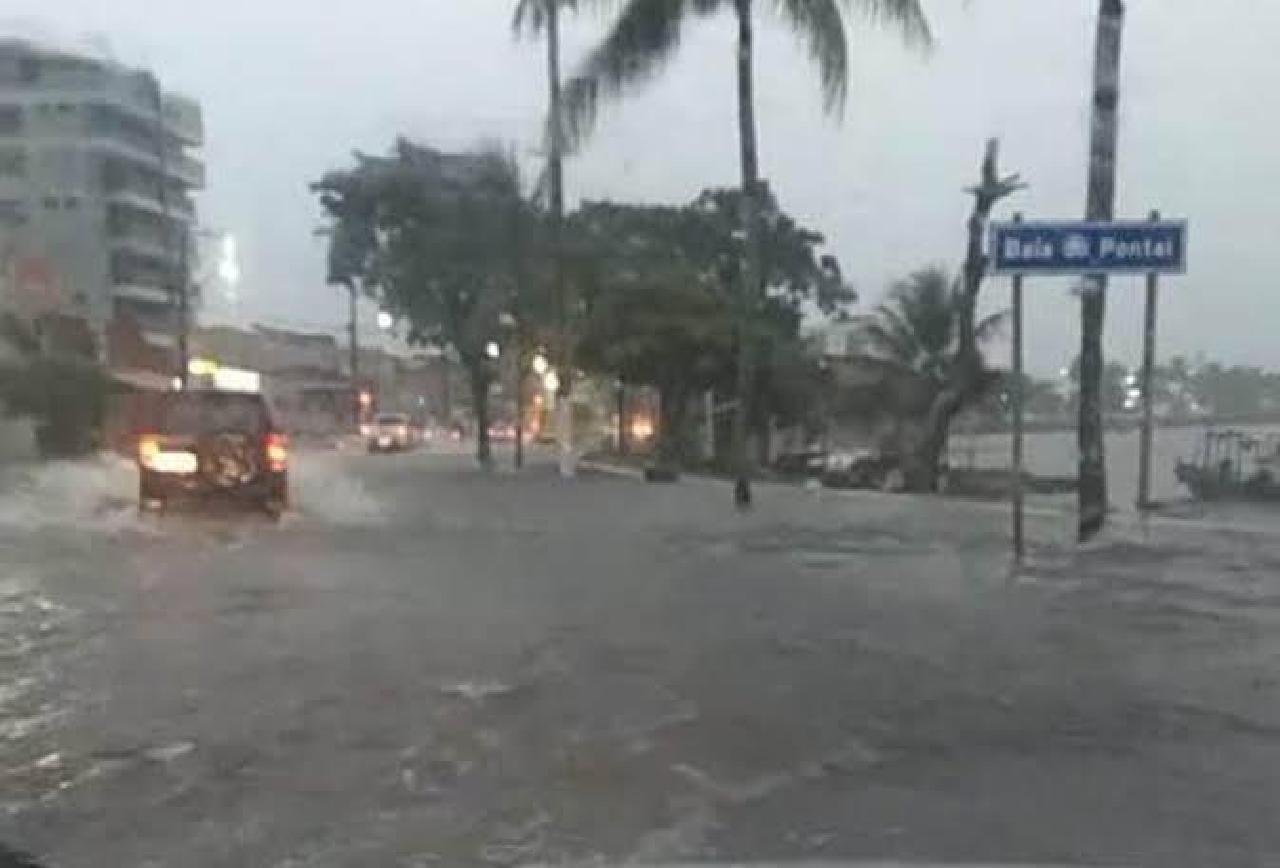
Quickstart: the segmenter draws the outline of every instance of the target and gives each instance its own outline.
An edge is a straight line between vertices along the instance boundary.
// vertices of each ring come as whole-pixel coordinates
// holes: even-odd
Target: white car
[[[405,414],[397,413],[384,413],[376,416],[369,428],[367,436],[368,452],[402,451],[411,448],[413,444],[413,432],[409,417]]]

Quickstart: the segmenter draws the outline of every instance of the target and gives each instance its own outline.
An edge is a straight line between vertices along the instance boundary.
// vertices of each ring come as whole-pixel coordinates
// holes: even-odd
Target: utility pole
[[[1105,313],[1107,278],[1105,274],[1086,275],[1081,292],[1081,333],[1079,430],[1078,539],[1083,542],[1098,534],[1105,522],[1108,502],[1106,482],[1104,432],[1101,399],[1101,381],[1103,370],[1102,336]],[[1124,0],[1099,0],[1091,103],[1092,111],[1086,211],[1086,220],[1102,222],[1111,221],[1114,212],[1120,65],[1124,12]]]
[[[360,426],[361,418],[361,390],[359,380],[358,307],[358,294],[356,282],[353,277],[347,284],[349,295],[349,338],[351,395],[353,411],[354,428],[358,431]]]

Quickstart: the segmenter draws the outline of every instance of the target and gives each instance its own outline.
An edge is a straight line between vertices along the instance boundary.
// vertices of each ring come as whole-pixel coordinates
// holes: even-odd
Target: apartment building
[[[103,58],[20,39],[0,39],[0,309],[37,325],[69,321],[82,323],[96,354],[115,369],[176,370],[176,347],[183,293],[195,309],[189,276],[193,267],[194,192],[204,187],[204,168],[195,153],[203,141],[202,113],[195,101],[163,90],[153,74]]]

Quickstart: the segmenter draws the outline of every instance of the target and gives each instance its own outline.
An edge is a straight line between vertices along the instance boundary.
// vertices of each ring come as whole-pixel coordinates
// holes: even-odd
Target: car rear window
[[[224,433],[265,433],[271,425],[262,399],[254,395],[202,392],[192,392],[170,398],[161,410],[160,429],[162,433],[190,435]]]

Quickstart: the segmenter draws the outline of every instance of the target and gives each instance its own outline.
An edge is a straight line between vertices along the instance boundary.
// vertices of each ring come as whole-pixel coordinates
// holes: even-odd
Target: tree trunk
[[[625,456],[629,454],[629,438],[627,404],[627,395],[625,383],[619,382],[616,389],[616,410],[618,419],[617,448],[620,456]]]
[[[680,386],[668,385],[659,388],[659,436],[658,453],[659,461],[662,465],[672,467],[681,467],[684,459],[684,446],[685,436],[684,425],[688,400],[688,391]]]
[[[952,366],[951,382],[932,399],[916,441],[903,450],[903,472],[907,489],[917,491],[936,491],[940,461],[946,451],[951,424],[964,405],[978,393],[984,371],[975,330],[976,308],[981,286],[988,268],[988,259],[985,251],[986,233],[992,209],[997,202],[1023,186],[1016,175],[1000,178],[998,170],[999,142],[994,139],[988,141],[981,168],[979,184],[969,190],[974,196],[974,204],[967,222],[967,248],[958,291],[958,343]]]
[[[754,348],[751,339],[751,320],[761,289],[761,255],[757,193],[759,188],[753,74],[753,36],[751,0],[735,0],[738,28],[737,64],[740,155],[742,182],[742,218],[746,241],[746,257],[740,272],[737,325],[738,359],[736,407],[733,422],[732,450],[735,473],[734,502],[740,508],[749,507],[752,498],[750,484],[751,468],[747,446],[750,388],[753,381]]]
[[[571,337],[569,331],[568,301],[563,258],[563,228],[564,212],[562,94],[560,71],[560,30],[559,26],[560,0],[546,0],[547,30],[547,67],[549,98],[550,136],[548,159],[551,251],[552,255],[552,288],[556,313],[559,344],[556,362],[558,369],[557,410],[557,439],[559,451],[559,471],[562,477],[571,477],[575,473],[573,445],[573,418],[570,400],[573,378]]]
[[[756,428],[756,464],[760,467],[768,467],[772,459],[772,419],[766,415],[758,421]]]
[[[1107,506],[1104,435],[1101,399],[1103,364],[1102,336],[1104,323],[1107,279],[1104,274],[1087,278],[1081,297],[1081,329],[1079,430],[1078,539],[1085,542],[1104,526]],[[1122,0],[1099,0],[1093,80],[1092,111],[1086,218],[1106,222],[1114,217],[1115,169],[1118,129],[1119,78],[1124,8]]]
[[[479,464],[487,469],[491,464],[491,448],[489,436],[489,396],[490,376],[484,361],[467,363],[469,380],[471,386],[476,429],[476,457]]]
[[[906,488],[912,491],[936,491],[942,458],[946,452],[952,422],[964,404],[965,396],[960,387],[946,389],[935,398],[911,449],[904,452],[902,469]]]

